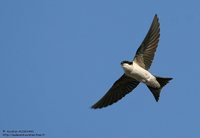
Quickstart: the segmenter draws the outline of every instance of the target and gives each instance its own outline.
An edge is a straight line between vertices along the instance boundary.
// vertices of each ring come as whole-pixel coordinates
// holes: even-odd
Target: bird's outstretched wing
[[[91,108],[97,109],[98,108],[102,108],[112,104],[116,102],[122,98],[127,94],[131,92],[133,89],[137,87],[137,85],[141,82],[139,82],[136,80],[127,76],[124,73],[113,85],[109,90],[98,102],[94,104]]]
[[[158,45],[160,34],[160,27],[159,20],[157,16],[158,15],[155,15],[153,21],[149,30],[145,38],[142,43],[138,49],[134,58],[134,62],[138,63],[138,65],[139,65],[145,69],[148,70],[150,67],[153,60],[156,49]]]

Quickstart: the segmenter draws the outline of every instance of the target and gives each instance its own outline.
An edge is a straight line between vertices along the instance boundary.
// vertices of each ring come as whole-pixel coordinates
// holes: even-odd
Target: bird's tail
[[[174,78],[168,78],[156,77],[156,79],[159,83],[161,87],[159,88],[154,88],[147,85],[148,89],[149,88],[153,95],[156,101],[158,102],[160,95],[161,90],[169,81],[173,79]]]

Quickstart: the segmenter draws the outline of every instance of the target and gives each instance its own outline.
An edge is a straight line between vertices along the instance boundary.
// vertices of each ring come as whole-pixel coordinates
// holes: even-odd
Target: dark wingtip
[[[97,109],[98,108],[94,105],[93,105],[89,108],[93,109]]]
[[[89,108],[94,109],[99,109],[96,107],[92,106]]]
[[[92,105],[90,108],[91,109],[95,109]]]
[[[95,104],[93,105],[89,108],[94,109],[100,109],[105,107],[107,106],[102,106]]]
[[[100,105],[97,103],[93,105],[92,104],[91,109],[100,109],[104,108],[113,104],[113,103],[106,105]],[[114,103],[115,103],[115,102],[114,101]]]
[[[169,80],[172,80],[174,78],[169,78]]]
[[[154,19],[155,21],[156,19],[159,23],[159,19],[157,14],[155,14]]]
[[[157,103],[159,101],[159,97],[155,98],[155,99]]]

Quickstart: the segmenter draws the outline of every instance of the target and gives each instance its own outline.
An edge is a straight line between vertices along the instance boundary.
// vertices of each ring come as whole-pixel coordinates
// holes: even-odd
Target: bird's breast
[[[129,68],[129,69],[126,73],[125,71],[126,75],[127,75],[131,77],[136,79],[137,80],[141,82],[145,82],[144,83],[148,81],[152,75],[146,70],[141,67],[135,63],[134,62],[131,68]]]

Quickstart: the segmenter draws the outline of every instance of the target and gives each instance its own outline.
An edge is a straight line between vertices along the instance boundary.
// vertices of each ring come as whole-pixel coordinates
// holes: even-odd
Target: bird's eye
[[[131,65],[134,63],[130,62],[127,64]]]

